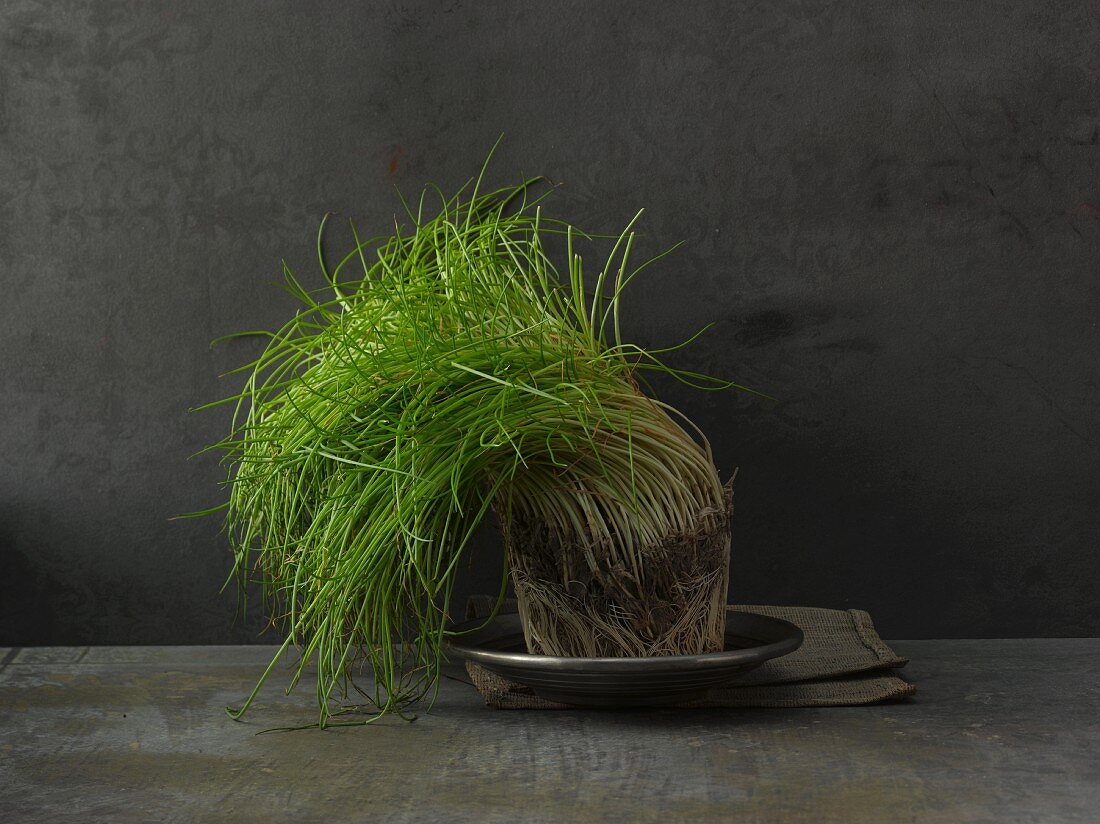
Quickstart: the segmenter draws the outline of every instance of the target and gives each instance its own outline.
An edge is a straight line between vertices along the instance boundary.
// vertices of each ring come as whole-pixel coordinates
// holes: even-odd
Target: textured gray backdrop
[[[397,209],[394,184],[412,192],[429,179],[452,188],[474,171],[499,133],[507,135],[492,170],[495,183],[541,172],[561,183],[555,210],[593,229],[618,229],[640,205],[647,207],[645,252],[687,241],[629,297],[628,334],[648,345],[680,339],[709,321],[715,329],[676,363],[737,378],[771,392],[778,402],[668,391],[711,435],[723,472],[739,466],[732,599],[866,607],[888,637],[1068,635],[1100,633],[1100,433],[1097,426],[1100,290],[1100,13],[1095,2],[473,3],[4,1],[0,19],[0,643],[242,642],[258,638],[259,616],[234,623],[234,598],[217,594],[229,565],[216,522],[169,522],[169,515],[219,501],[217,462],[186,457],[225,430],[226,413],[187,414],[188,408],[232,390],[218,375],[256,351],[251,341],[210,349],[216,335],[281,324],[293,302],[275,287],[281,257],[314,284],[313,233],[326,210],[384,229]],[[490,534],[485,534],[465,589],[484,588],[498,570]]]

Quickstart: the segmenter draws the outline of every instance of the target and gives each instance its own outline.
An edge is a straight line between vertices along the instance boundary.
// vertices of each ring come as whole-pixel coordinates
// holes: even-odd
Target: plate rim
[[[798,649],[804,641],[804,632],[793,623],[782,619],[741,610],[729,610],[727,615],[747,616],[781,634],[779,640],[763,643],[752,647],[689,655],[634,657],[572,657],[543,655],[524,652],[494,650],[462,643],[452,636],[445,639],[445,651],[468,661],[491,667],[518,667],[536,671],[638,672],[705,670],[727,667],[736,664],[760,663],[787,655]],[[504,618],[519,620],[517,613],[507,613],[488,620],[480,618],[462,622],[450,628],[449,632],[492,628],[493,623]]]

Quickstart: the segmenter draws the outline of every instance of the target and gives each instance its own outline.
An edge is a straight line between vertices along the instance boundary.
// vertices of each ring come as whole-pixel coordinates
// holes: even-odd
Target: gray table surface
[[[368,727],[255,735],[264,728],[311,722],[316,709],[309,683],[287,698],[281,668],[244,723],[230,721],[221,709],[247,694],[273,651],[266,647],[121,647],[0,649],[0,820],[267,821],[332,820],[425,821],[968,821],[1100,821],[1100,639],[906,642],[891,645],[912,660],[905,674],[919,685],[918,696],[900,704],[840,709],[520,712],[488,710],[470,686],[445,679],[434,708],[411,723],[392,717]]]

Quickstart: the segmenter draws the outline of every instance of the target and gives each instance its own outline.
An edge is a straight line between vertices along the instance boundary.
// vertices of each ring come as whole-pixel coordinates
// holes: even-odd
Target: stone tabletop
[[[840,821],[1100,821],[1100,639],[1057,640],[899,641],[890,645],[913,661],[904,673],[918,684],[918,695],[902,703],[843,709],[513,712],[488,710],[471,686],[445,678],[434,706],[411,723],[390,717],[366,727],[255,734],[268,728],[309,723],[316,717],[310,684],[285,697],[285,672],[279,670],[243,723],[229,720],[222,709],[246,696],[274,650],[269,647],[120,647],[0,649],[0,821],[471,821]]]

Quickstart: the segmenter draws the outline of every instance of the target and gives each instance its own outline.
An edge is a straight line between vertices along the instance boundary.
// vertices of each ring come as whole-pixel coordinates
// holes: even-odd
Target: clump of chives
[[[225,401],[237,404],[231,433],[218,444],[228,469],[229,501],[224,507],[239,583],[260,582],[268,609],[289,631],[276,659],[292,644],[302,653],[293,684],[314,660],[321,727],[333,724],[363,663],[371,666],[374,688],[366,697],[379,713],[401,710],[436,684],[456,567],[474,530],[492,506],[502,521],[508,563],[531,651],[564,655],[654,655],[704,652],[721,644],[728,568],[730,496],[719,480],[705,436],[685,432],[670,408],[640,391],[639,376],[650,369],[708,388],[732,386],[666,366],[651,352],[620,340],[620,298],[624,288],[650,261],[632,269],[628,265],[636,216],[616,242],[588,292],[572,226],[543,218],[529,181],[514,188],[479,194],[479,181],[425,214],[438,191],[426,188],[415,211],[406,207],[411,225],[388,236],[362,240],[330,270],[317,246],[327,285],[323,293],[307,291],[284,266],[287,287],[304,305],[249,366],[243,391]],[[560,276],[542,242],[551,234],[564,236],[568,263]]]

